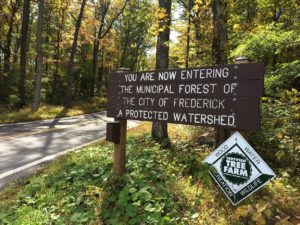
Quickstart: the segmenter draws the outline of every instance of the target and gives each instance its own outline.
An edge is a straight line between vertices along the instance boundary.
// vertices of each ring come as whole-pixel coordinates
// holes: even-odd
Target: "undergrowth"
[[[235,225],[244,224],[295,225],[300,223],[300,191],[299,168],[299,93],[294,90],[281,93],[281,97],[277,99],[265,98],[263,105],[263,130],[257,133],[248,135],[248,139],[258,152],[277,174],[277,178],[238,205],[234,207],[215,183],[210,179],[207,166],[202,163],[203,159],[212,152],[212,146],[203,141],[201,137],[211,138],[212,133],[211,129],[179,125],[169,125],[169,132],[172,143],[167,149],[154,142],[149,135],[151,127],[149,123],[145,123],[141,126],[130,131],[127,148],[127,172],[125,176],[119,177],[112,174],[112,144],[104,142],[70,153],[53,162],[42,171],[28,179],[22,180],[0,192],[0,224],[105,224],[109,225],[148,224],[221,224],[231,224]]]
[[[0,112],[1,116],[0,119],[0,123],[13,123],[31,121],[59,118],[80,115],[89,113],[98,112],[104,110],[106,102],[105,98],[95,97],[85,101],[81,100],[74,101],[72,108],[68,109],[61,105],[49,105],[45,104],[41,105],[37,112],[32,112],[29,106],[22,108],[24,109],[17,110],[12,108],[0,106]]]

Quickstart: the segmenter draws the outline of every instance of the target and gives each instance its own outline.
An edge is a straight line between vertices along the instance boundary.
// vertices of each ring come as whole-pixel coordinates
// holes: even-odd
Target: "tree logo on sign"
[[[250,161],[243,155],[236,153],[228,153],[222,160],[220,165],[223,176],[229,181],[234,184],[239,185],[240,185],[246,182],[250,179],[252,172]]]

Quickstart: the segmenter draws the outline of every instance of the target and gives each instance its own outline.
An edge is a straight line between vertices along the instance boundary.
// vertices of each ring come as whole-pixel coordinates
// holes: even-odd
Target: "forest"
[[[66,0],[2,0],[0,4],[0,99],[2,111],[6,109],[15,110],[30,106],[33,111],[38,110],[40,104],[61,105],[71,108],[73,99],[88,99],[97,96],[106,96],[108,75],[122,67],[128,68],[132,71],[155,69],[162,66],[155,62],[155,58],[161,62],[165,60],[169,68],[177,68],[232,63],[238,56],[246,56],[253,62],[262,62],[266,64],[265,92],[267,96],[274,96],[282,89],[290,90],[299,88],[300,53],[299,42],[299,1],[295,0],[282,1],[278,0],[235,1],[225,0],[175,0],[171,1],[121,0],[84,0],[80,1]],[[162,52],[155,50],[161,43]]]
[[[296,225],[300,223],[300,76],[300,0],[295,0],[85,0],[0,0],[0,124],[62,117],[101,111],[106,108],[109,76],[122,68],[133,71],[210,66],[232,64],[242,57],[251,62],[263,62],[265,66],[264,85],[264,96],[260,99],[261,131],[245,133],[247,140],[276,174],[277,178],[239,205],[233,207],[210,177],[208,168],[202,162],[211,152],[214,147],[211,138],[220,144],[219,136],[226,131],[205,127],[176,125],[157,122],[151,123],[147,122],[129,132],[127,147],[126,175],[119,177],[112,173],[112,143],[103,142],[83,148],[60,158],[29,178],[19,181],[0,192],[0,223],[5,224],[206,224],[256,224]]]

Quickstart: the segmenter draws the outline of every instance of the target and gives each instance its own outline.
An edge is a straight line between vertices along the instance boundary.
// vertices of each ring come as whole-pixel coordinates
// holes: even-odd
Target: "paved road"
[[[28,164],[41,161],[45,158],[75,147],[83,145],[104,137],[106,132],[106,122],[111,121],[111,119],[106,117],[106,112],[97,113],[65,118],[60,118],[49,120],[31,122],[12,124],[4,124],[0,125],[0,187],[3,186],[4,181],[3,180],[14,171],[23,170]],[[131,127],[138,125],[138,122],[129,121],[128,126]]]

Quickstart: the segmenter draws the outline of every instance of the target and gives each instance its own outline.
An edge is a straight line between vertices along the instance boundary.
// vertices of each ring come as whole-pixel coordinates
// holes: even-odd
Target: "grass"
[[[0,192],[0,224],[110,224],[114,225],[141,224],[272,224],[299,224],[300,205],[299,180],[290,178],[285,174],[279,174],[277,179],[260,190],[236,207],[232,206],[223,193],[211,179],[206,166],[200,162],[211,152],[211,146],[199,142],[199,137],[210,130],[190,126],[170,125],[169,129],[172,145],[167,149],[152,141],[149,135],[150,131],[150,123],[144,123],[143,125],[130,131],[127,148],[127,173],[122,178],[112,175],[112,144],[104,142],[78,150],[58,159],[30,178],[15,183]]]
[[[17,111],[5,107],[1,107],[0,110],[1,117],[0,118],[0,123],[13,123],[31,121],[41,120],[48,119],[66,117],[80,115],[90,113],[102,111],[105,107],[106,99],[104,98],[95,97],[86,101],[79,100],[75,101],[71,109],[65,109],[64,106],[58,105],[49,105],[45,104],[41,105],[37,112],[32,112],[29,106]]]

